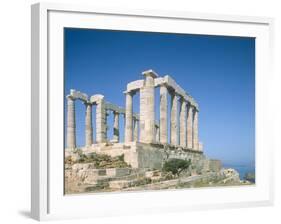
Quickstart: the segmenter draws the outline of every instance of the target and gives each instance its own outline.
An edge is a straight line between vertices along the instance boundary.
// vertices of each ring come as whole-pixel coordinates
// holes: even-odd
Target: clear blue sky
[[[255,152],[255,138],[254,134],[255,126],[255,44],[254,38],[176,34],[95,30],[66,28],[65,33],[65,94],[67,95],[70,89],[76,89],[91,95],[99,93],[105,95],[106,100],[121,106],[125,107],[125,97],[123,93],[128,82],[142,78],[141,72],[148,69],[152,69],[162,76],[170,74],[176,81],[180,85],[197,100],[200,108],[199,119],[199,138],[204,144],[204,151],[208,157],[222,159],[225,163],[254,164]],[[76,102],[77,138],[78,145],[84,145],[84,121],[85,113],[84,104]],[[134,99],[134,111],[138,113],[138,94]],[[159,118],[159,111],[156,107],[156,117]],[[109,125],[112,121],[112,116],[109,116]],[[156,91],[157,101],[160,94]],[[123,128],[123,118],[120,124]],[[113,133],[109,131],[109,137]]]

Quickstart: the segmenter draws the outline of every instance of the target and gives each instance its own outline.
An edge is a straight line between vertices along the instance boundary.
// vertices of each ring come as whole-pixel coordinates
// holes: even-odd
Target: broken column
[[[142,73],[143,74],[145,78],[143,87],[140,88],[140,142],[149,143],[151,143],[155,141],[155,126],[154,128],[155,122],[154,101],[155,96],[154,89],[154,80],[157,76],[157,74],[151,70],[149,70]]]
[[[186,124],[187,126],[186,117],[186,101],[182,98],[181,97],[180,104],[180,144],[182,147],[186,147]]]
[[[70,95],[68,95],[67,98],[67,148],[70,149],[75,149],[76,147],[76,130],[75,113],[75,99]]]
[[[86,108],[85,125],[85,145],[87,146],[91,146],[93,143],[93,136],[92,119],[92,105],[90,103],[86,102],[85,103]]]
[[[167,85],[161,85],[160,88],[160,131],[160,142],[164,144],[168,142],[168,131],[167,124],[168,118],[167,120],[168,112],[167,110],[168,106],[168,90],[166,86]]]

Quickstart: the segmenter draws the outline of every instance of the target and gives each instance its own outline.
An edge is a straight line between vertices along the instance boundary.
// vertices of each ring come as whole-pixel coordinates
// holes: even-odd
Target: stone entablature
[[[198,110],[199,112],[199,108],[198,104],[192,96],[182,89],[171,76],[167,75],[163,77],[158,77],[158,76],[153,70],[149,70],[142,73],[149,73],[149,72],[153,73],[157,75],[155,79],[154,80],[154,86],[157,87],[161,87],[159,86],[164,85],[169,89],[174,90],[176,95],[182,96],[186,102],[189,102],[191,106],[192,106]],[[126,92],[137,92],[141,88],[144,86],[144,80],[135,80],[137,81],[133,81],[127,84],[127,88]]]
[[[116,143],[120,143],[120,137],[119,116],[123,115],[125,120],[124,139],[124,143],[136,142],[152,144],[162,143],[195,151],[203,152],[203,144],[199,142],[198,133],[198,118],[199,108],[197,102],[186,92],[169,76],[159,77],[153,70],[143,71],[144,80],[137,80],[127,84],[127,88],[124,92],[125,96],[125,108],[120,107],[111,103],[105,101],[105,97],[100,94],[95,94],[90,97],[86,94],[72,89],[67,97],[67,149],[72,149],[76,148],[76,133],[75,110],[75,101],[80,99],[85,105],[85,146],[90,147],[94,144],[93,135],[93,128],[96,130],[96,136],[95,143],[99,144],[110,141]],[[113,131],[113,139],[108,141],[107,136],[107,117],[110,111],[114,114]],[[160,90],[160,117],[159,121],[155,121],[155,90],[158,86]],[[140,114],[133,113],[133,97],[137,92],[140,92]],[[92,122],[92,107],[96,105],[96,125],[93,127]],[[171,108],[168,108],[168,95],[171,95]],[[170,136],[168,136],[168,127],[170,127]],[[170,124],[168,124],[168,116],[170,116]]]

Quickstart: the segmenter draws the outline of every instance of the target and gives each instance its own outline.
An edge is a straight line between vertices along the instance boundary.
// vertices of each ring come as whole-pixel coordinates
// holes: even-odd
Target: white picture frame
[[[267,108],[270,87],[273,74],[271,70],[273,42],[273,19],[269,18],[207,14],[198,13],[139,10],[104,9],[88,6],[83,6],[43,3],[32,5],[32,133],[32,134],[31,203],[31,213],[33,218],[39,220],[45,220],[67,218],[93,217],[162,212],[177,212],[195,209],[224,208],[269,205],[273,204],[273,153],[272,138],[270,132],[273,128]],[[62,102],[62,97],[55,97],[63,93],[63,59],[62,54],[63,44],[62,31],[63,27],[97,28],[125,30],[178,32],[183,33],[244,36],[251,36],[256,38],[256,181],[256,186],[242,187],[213,188],[144,192],[118,193],[104,193],[73,196],[63,196],[63,148],[61,144],[62,139],[58,139],[63,133],[61,127],[55,127],[58,123],[62,124],[63,114],[59,106]]]

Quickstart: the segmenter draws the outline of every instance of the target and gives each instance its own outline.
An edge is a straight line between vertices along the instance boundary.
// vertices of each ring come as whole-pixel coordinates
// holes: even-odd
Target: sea
[[[249,165],[233,164],[223,164],[223,167],[226,168],[232,168],[236,170],[239,174],[241,180],[244,180],[245,178],[246,173],[255,173],[255,167],[253,165]]]

